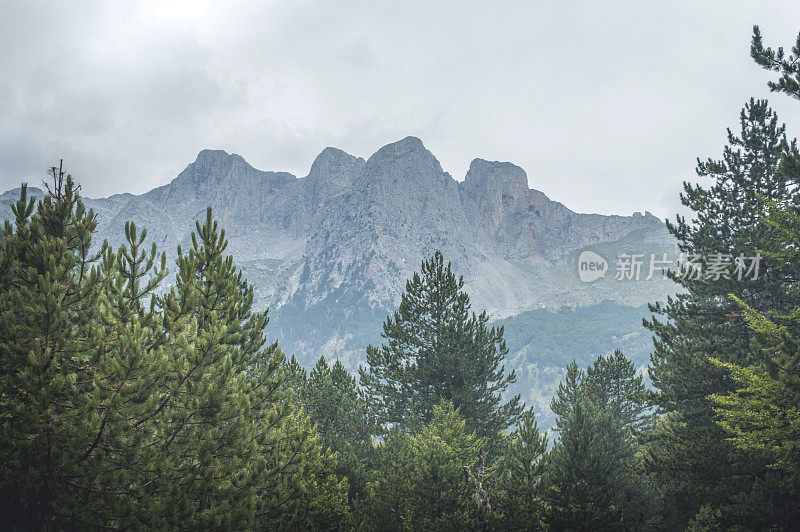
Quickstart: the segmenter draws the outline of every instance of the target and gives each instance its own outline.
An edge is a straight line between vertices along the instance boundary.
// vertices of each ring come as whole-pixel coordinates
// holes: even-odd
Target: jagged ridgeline
[[[510,163],[474,159],[462,182],[451,177],[418,138],[409,137],[383,147],[366,160],[329,147],[315,159],[307,176],[299,179],[288,173],[256,170],[239,155],[206,149],[171,182],[141,195],[122,194],[96,199],[87,198],[84,202],[98,213],[97,244],[106,238],[115,247],[123,244],[126,220],[148,229],[148,237],[169,255],[179,243],[186,247],[190,230],[210,204],[230,240],[228,250],[256,288],[256,309],[270,308],[270,337],[277,337],[284,350],[308,365],[320,355],[341,360],[352,371],[363,358],[366,345],[378,342],[382,321],[398,302],[406,280],[423,260],[439,249],[464,279],[475,310],[486,309],[494,318],[509,318],[537,308],[557,310],[563,306],[590,307],[612,299],[619,307],[599,307],[597,313],[612,312],[618,317],[650,301],[662,300],[673,287],[662,281],[617,282],[609,278],[590,284],[581,283],[575,271],[578,251],[590,247],[613,259],[620,252],[641,253],[673,251],[673,243],[660,220],[648,213],[626,217],[576,213],[537,190],[530,189],[525,171]],[[545,378],[547,390],[558,382],[546,376],[575,357],[610,352],[616,347],[611,339],[641,333],[637,319],[621,320],[631,327],[611,326],[593,333],[609,341],[584,345],[575,353],[532,352],[529,346],[509,342],[512,360],[517,360],[529,379]],[[541,314],[536,326],[557,328],[576,321],[572,314]],[[514,327],[530,327],[530,319],[504,321],[510,339],[518,337]],[[3,218],[10,217],[9,205],[19,197],[16,190],[2,194]],[[540,397],[539,392],[523,395],[529,402]]]

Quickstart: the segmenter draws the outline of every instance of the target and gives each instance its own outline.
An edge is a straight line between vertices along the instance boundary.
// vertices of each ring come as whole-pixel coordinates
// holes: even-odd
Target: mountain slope
[[[608,278],[587,286],[576,278],[576,252],[588,247],[612,252],[629,249],[669,250],[673,245],[661,221],[648,213],[625,217],[576,213],[537,190],[529,189],[525,171],[510,163],[475,159],[461,183],[444,171],[435,156],[414,136],[385,146],[366,160],[329,147],[321,152],[303,179],[284,172],[268,172],[254,169],[240,155],[206,149],[170,183],[141,195],[123,194],[85,201],[99,214],[98,236],[117,246],[123,242],[125,220],[135,220],[173,261],[177,244],[186,245],[195,222],[210,204],[226,231],[230,251],[257,289],[257,307],[271,307],[271,335],[277,335],[284,349],[308,361],[322,354],[343,359],[352,368],[362,359],[366,343],[379,341],[380,322],[394,308],[409,276],[436,250],[441,250],[464,278],[475,309],[486,309],[495,317],[513,316],[527,309],[596,304],[608,299],[635,306],[664,297],[671,288],[666,282],[620,283]],[[7,205],[17,198],[12,190],[1,197],[6,217],[11,215]]]

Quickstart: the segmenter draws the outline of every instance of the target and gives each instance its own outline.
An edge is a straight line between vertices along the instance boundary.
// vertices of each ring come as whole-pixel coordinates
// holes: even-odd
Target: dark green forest
[[[369,346],[357,376],[321,357],[309,372],[270,339],[269,313],[253,311],[253,288],[226,252],[227,238],[210,210],[191,230],[190,246],[178,247],[174,264],[147,237],[147,229],[126,224],[127,243],[117,248],[92,242],[97,215],[84,207],[74,178],[53,167],[44,199],[28,199],[25,185],[0,238],[0,516],[3,528],[15,530],[107,529],[474,530],[796,530],[800,519],[800,152],[765,99],[745,103],[719,159],[698,159],[697,173],[712,185],[685,184],[680,200],[693,214],[667,223],[681,250],[707,269],[714,254],[762,256],[758,278],[670,274],[679,295],[650,306],[642,325],[654,338],[649,361],[617,351],[589,361],[583,354],[593,350],[592,326],[545,338],[534,328],[547,316],[529,315],[531,331],[507,337],[502,326],[471,305],[462,279],[438,251],[407,281],[399,308],[384,320],[379,345]],[[507,361],[508,341],[536,345],[557,360],[575,353],[552,399],[553,431],[545,434],[515,388],[517,361]],[[777,76],[768,88],[782,97],[800,99],[800,36],[790,53],[764,46],[757,27],[750,48],[754,61]],[[604,321],[616,316],[610,312],[574,314]],[[640,312],[617,316],[624,331]],[[176,282],[165,285],[171,269]]]

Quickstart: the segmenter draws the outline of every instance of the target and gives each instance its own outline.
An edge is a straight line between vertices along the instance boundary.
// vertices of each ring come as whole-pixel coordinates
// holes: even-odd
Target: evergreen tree
[[[619,510],[613,506],[614,498],[613,484],[610,479],[614,469],[616,456],[611,448],[612,442],[608,432],[617,428],[599,408],[588,399],[585,388],[585,374],[573,361],[567,368],[565,380],[561,382],[551,403],[551,409],[557,416],[555,429],[558,433],[559,439],[552,451],[548,478],[550,511],[548,521],[558,529],[607,529],[620,521]]]
[[[796,307],[784,313],[764,313],[756,310],[738,297],[730,297],[739,306],[746,325],[755,335],[751,343],[752,365],[740,365],[717,359],[711,361],[730,372],[735,387],[726,394],[712,395],[719,416],[718,423],[732,439],[732,443],[740,449],[768,456],[768,467],[796,475],[800,473],[800,427],[798,408],[800,401],[800,348],[795,331],[800,330],[800,309]],[[778,276],[784,279],[793,279],[791,289],[794,294],[800,294],[800,278],[796,275],[800,262],[800,212],[791,206],[774,204],[768,219],[775,231],[775,236],[783,243],[779,251],[768,254],[775,260]]]
[[[582,369],[578,367],[576,362],[572,361],[567,366],[564,379],[560,382],[551,402],[551,410],[556,417],[554,430],[560,433],[563,429],[573,410],[575,405],[585,396],[584,389],[584,383],[585,373]]]
[[[272,530],[336,530],[349,529],[352,523],[351,509],[348,505],[349,480],[339,474],[340,467],[337,452],[325,446],[320,435],[312,426],[308,416],[295,412],[288,416],[281,430],[281,437],[267,460],[268,466],[283,477],[284,483],[278,491],[273,485],[268,506],[256,516],[257,528]],[[299,453],[295,439],[308,434],[298,459],[296,474],[289,478],[282,471],[287,462],[284,457]],[[276,484],[271,478],[269,483]]]
[[[585,383],[586,398],[606,417],[606,427],[608,452],[612,459],[613,467],[609,480],[614,499],[612,503],[618,510],[622,528],[633,529],[646,525],[653,526],[661,498],[652,475],[644,474],[639,449],[641,441],[653,429],[654,417],[649,407],[646,390],[642,376],[637,374],[635,367],[618,349],[610,355],[600,357],[586,370]]]
[[[156,452],[155,427],[153,420],[158,408],[158,399],[165,383],[169,366],[165,348],[167,340],[158,298],[154,293],[168,273],[165,254],[158,257],[155,244],[151,245],[149,254],[142,248],[147,231],[138,232],[134,223],[125,223],[126,243],[114,254],[109,248],[104,258],[106,277],[101,306],[101,321],[103,328],[103,342],[98,345],[98,355],[91,366],[93,389],[94,411],[90,413],[100,423],[90,445],[80,457],[78,464],[97,464],[92,484],[109,486],[114,495],[110,497],[95,493],[97,504],[114,510],[106,525],[125,526],[147,520],[142,503],[147,500],[145,486],[156,479],[152,472],[164,466],[164,456]]]
[[[626,427],[626,437],[634,442],[652,427],[653,417],[648,407],[646,390],[642,375],[637,374],[635,366],[619,350],[615,350],[611,355],[598,357],[592,365],[587,368],[585,376],[585,391],[589,399],[597,405],[621,426]]]
[[[551,524],[562,529],[634,529],[653,524],[652,520],[659,498],[650,479],[639,472],[641,468],[637,455],[639,440],[651,424],[642,376],[637,375],[633,365],[619,350],[608,356],[600,356],[584,373],[574,362],[568,366],[565,379],[560,385],[550,407],[557,416],[556,429],[560,437],[552,452],[549,472]]]
[[[276,343],[266,345],[267,314],[252,312],[253,289],[223,253],[227,242],[208,212],[205,225],[198,224],[188,255],[179,251],[177,284],[165,297],[155,295],[167,273],[165,256],[144,249],[146,234],[130,222],[125,228],[127,243],[115,253],[105,245],[91,248],[96,216],[84,208],[71,177],[53,168],[53,185],[38,207],[23,185],[20,199],[13,207],[14,223],[6,222],[0,252],[0,417],[0,510],[7,526],[14,528],[196,528],[300,526],[306,528],[341,528],[349,525],[348,482],[337,474],[337,453],[327,450],[305,416],[288,414],[288,390],[284,380],[283,357]]]
[[[383,530],[411,530],[414,513],[413,502],[411,498],[413,461],[412,437],[397,428],[392,428],[377,447],[375,460],[368,487],[368,498],[366,506],[366,529]]]
[[[301,404],[303,400],[301,396],[308,379],[308,373],[300,364],[294,354],[284,364],[285,369],[284,369],[286,384],[292,391],[295,396],[295,401]]]
[[[100,254],[91,252],[91,236],[97,224],[94,213],[85,209],[71,177],[53,167],[53,185],[48,195],[37,204],[27,197],[27,187],[23,185],[19,201],[13,206],[14,224],[6,220],[0,263],[0,440],[0,495],[5,526],[38,529],[72,526],[87,526],[96,522],[92,512],[91,500],[107,495],[104,486],[92,486],[88,464],[81,463],[102,423],[99,416],[92,415],[96,406],[91,366],[97,355],[96,347],[103,343],[98,310],[103,286],[103,273],[97,262]]]
[[[755,310],[740,299],[732,297],[740,307],[747,325],[755,334],[752,344],[753,362],[746,366],[715,359],[711,361],[729,373],[734,385],[730,392],[710,396],[718,416],[717,422],[737,451],[765,465],[765,470],[753,479],[753,488],[736,502],[739,507],[759,508],[758,512],[742,512],[735,507],[725,512],[718,511],[713,514],[720,526],[745,523],[762,528],[773,527],[791,529],[800,519],[797,503],[800,499],[800,391],[800,347],[791,330],[797,331],[800,315],[796,308],[778,318],[794,326],[780,325],[762,313]],[[775,205],[770,215],[770,221],[784,244],[782,251],[772,254],[781,278],[795,278],[800,240],[800,214],[790,206]],[[792,287],[796,293],[800,288],[796,280]]]
[[[289,413],[283,371],[283,355],[276,343],[268,344],[263,331],[268,322],[267,312],[252,312],[253,289],[233,264],[232,257],[223,255],[227,245],[224,232],[219,230],[209,207],[204,225],[197,222],[188,254],[178,249],[176,284],[165,298],[166,321],[173,341],[169,354],[171,367],[160,407],[158,451],[168,457],[168,466],[158,472],[158,480],[150,486],[156,500],[162,501],[161,522],[166,525],[196,528],[249,527],[272,506],[288,506],[297,499],[291,495],[310,431],[300,427],[284,437],[283,432]]]
[[[434,407],[430,422],[415,435],[411,436],[395,430],[379,449],[379,467],[370,486],[371,527],[378,529],[460,530],[473,529],[485,526],[491,502],[484,494],[475,477],[488,484],[485,477],[481,478],[481,452],[484,442],[468,430],[466,423],[451,403],[442,401]]]
[[[780,46],[776,51],[768,47],[764,49],[762,36],[758,26],[754,26],[751,50],[751,56],[759,65],[768,70],[778,72],[782,75],[777,82],[768,82],[769,89],[774,92],[782,92],[800,100],[800,33],[789,55],[784,54],[784,49]]]
[[[528,409],[523,414],[498,466],[500,472],[499,483],[502,511],[504,515],[504,528],[512,530],[540,530],[544,528],[548,510],[545,500],[544,476],[548,465],[548,435],[540,433],[532,410]]]
[[[649,373],[658,392],[653,395],[653,402],[663,416],[650,438],[645,455],[648,469],[658,474],[665,491],[666,525],[672,528],[684,527],[705,503],[716,509],[751,489],[750,476],[761,470],[763,464],[739,458],[715,421],[709,395],[731,391],[732,382],[725,372],[710,361],[709,356],[728,362],[743,364],[749,359],[752,334],[742,323],[737,307],[727,296],[732,292],[758,310],[777,310],[791,308],[794,303],[786,282],[776,275],[776,263],[767,256],[762,259],[757,279],[706,275],[719,254],[749,257],[774,250],[773,230],[766,221],[766,206],[775,201],[798,202],[796,176],[787,175],[781,168],[781,161],[794,148],[786,141],[785,130],[765,101],[750,100],[740,115],[740,134],[728,133],[728,144],[720,161],[698,162],[698,175],[713,178],[713,185],[708,189],[686,183],[680,200],[695,213],[691,223],[681,217],[667,226],[684,254],[697,256],[701,275],[669,274],[681,286],[681,293],[661,304],[650,306],[657,317],[644,323],[656,335]]]
[[[301,395],[301,404],[319,433],[324,444],[338,453],[338,466],[337,473],[350,479],[351,497],[361,499],[365,496],[368,471],[373,454],[372,435],[375,431],[369,421],[366,403],[357,388],[355,379],[338,360],[330,367],[322,356],[303,384]]]
[[[560,530],[591,530],[616,528],[621,520],[618,508],[613,506],[614,493],[609,479],[613,473],[614,455],[610,451],[610,443],[605,427],[607,418],[590,402],[582,398],[572,406],[570,416],[563,421],[558,442],[552,452],[550,490],[549,494],[551,511],[549,519],[551,525]]]
[[[502,361],[507,353],[502,328],[487,327],[488,318],[485,312],[478,315],[470,311],[469,297],[463,290],[463,278],[457,278],[440,252],[436,253],[432,258],[422,263],[421,274],[417,273],[407,282],[398,311],[384,322],[382,335],[386,342],[381,347],[367,347],[367,366],[359,369],[361,381],[371,404],[375,405],[378,421],[385,426],[400,425],[413,431],[431,421],[434,408],[441,400],[451,401],[467,422],[468,429],[491,440],[517,420],[522,410],[518,395],[504,404],[501,394],[516,378],[514,371],[505,376]]]
[[[412,438],[413,461],[410,494],[414,511],[414,529],[468,529],[476,503],[469,499],[475,494],[471,483],[465,486],[465,466],[477,471],[482,445],[481,440],[468,430],[466,423],[452,404],[443,402],[434,407],[431,422]]]

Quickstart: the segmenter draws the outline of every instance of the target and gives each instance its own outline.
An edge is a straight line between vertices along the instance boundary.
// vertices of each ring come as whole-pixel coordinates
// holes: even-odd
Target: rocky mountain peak
[[[412,178],[427,175],[440,175],[444,173],[438,160],[423,144],[421,140],[416,137],[410,136],[381,148],[367,160],[367,165],[376,177],[384,177],[388,175],[396,177],[400,174],[407,178]]]
[[[341,164],[359,159],[356,157],[351,155],[340,149],[333,147],[326,147],[315,159],[312,164],[310,173],[319,173],[331,167],[335,167]]]
[[[198,154],[196,158],[195,163],[206,163],[212,161],[216,161],[224,159],[231,157],[232,155],[223,150],[217,149],[202,149]]]
[[[641,219],[656,220],[661,221],[661,220],[650,212],[648,211],[644,211],[644,213],[638,212],[638,211],[633,213],[633,218],[637,219]]]
[[[215,181],[233,174],[238,174],[255,170],[239,154],[230,154],[222,150],[218,150],[204,149],[198,153],[197,157],[193,163],[189,165],[179,177],[187,173],[191,174],[194,180],[206,181],[210,180]]]
[[[477,192],[482,191],[523,191],[528,189],[528,182],[526,173],[522,168],[509,162],[492,161],[476,158],[471,163],[464,180],[464,187],[468,190]]]
[[[195,161],[187,166],[170,185],[177,186],[191,186],[213,190],[221,188],[242,187],[243,192],[253,186],[281,187],[287,183],[296,180],[295,176],[286,172],[265,172],[254,168],[241,156],[234,153],[230,154],[223,150],[205,149],[199,152]]]
[[[355,173],[359,167],[363,165],[365,161],[361,158],[353,156],[339,149],[331,147],[327,147],[318,155],[312,164],[310,171],[307,177],[310,181],[323,181],[341,187],[345,186],[351,182]]]
[[[383,152],[397,151],[418,152],[428,152],[422,141],[418,137],[412,136],[407,136],[407,137],[392,143],[386,145],[377,151],[376,154]]]
[[[475,158],[472,162],[463,182],[458,186],[465,197],[475,202],[481,214],[480,218],[492,232],[500,229],[507,217],[516,213],[531,214],[541,213],[550,203],[545,196],[529,189],[526,173],[523,169],[509,162],[489,161]],[[519,230],[519,220],[511,221],[508,229],[514,232]],[[518,240],[517,235],[511,240]]]
[[[367,160],[367,164],[372,165],[388,162],[396,163],[415,162],[424,162],[437,167],[441,171],[441,167],[438,160],[433,155],[417,137],[408,137],[388,144],[377,151]]]

